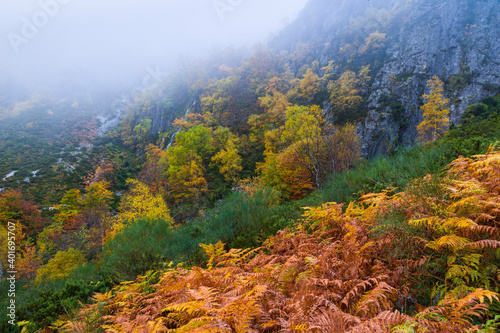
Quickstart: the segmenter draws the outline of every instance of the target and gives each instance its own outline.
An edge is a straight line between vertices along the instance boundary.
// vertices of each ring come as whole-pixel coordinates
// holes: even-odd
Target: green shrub
[[[208,211],[203,223],[207,225],[207,230],[206,238],[204,243],[213,243],[220,240],[231,248],[247,248],[260,246],[265,239],[289,225],[292,213],[283,206],[279,206],[279,193],[271,189],[267,188],[259,191],[251,196],[239,193],[234,193],[225,200],[215,209]]]
[[[487,104],[482,103],[478,103],[469,106],[464,113],[462,117],[462,124],[465,124],[470,123],[476,120],[480,120],[487,119],[490,115],[491,113],[489,108]]]
[[[75,309],[80,307],[80,303],[88,302],[93,294],[97,292],[103,293],[109,290],[115,282],[101,275],[96,264],[91,263],[81,266],[70,273],[69,277],[62,279],[41,283],[37,285],[17,285],[16,299],[17,313],[16,322],[29,321],[30,323],[27,327],[32,332],[50,325],[57,320],[60,315],[66,315]],[[20,332],[20,329],[7,323],[6,310],[6,303],[9,299],[2,299],[0,303],[0,332]],[[6,295],[6,283],[1,283],[0,287],[2,295]]]
[[[297,204],[278,204],[279,194],[275,191],[267,188],[260,190],[253,195],[238,193],[233,193],[220,202],[216,207],[206,212],[204,216],[191,221],[175,230],[172,236],[167,253],[168,258],[176,263],[182,262],[199,265],[204,263],[205,258],[199,246],[200,243],[207,244],[215,244],[220,240],[229,248],[250,248],[260,246],[264,240],[278,231],[292,225],[294,220],[299,217],[299,213],[295,208]]]
[[[139,219],[132,222],[111,240],[106,243],[103,252],[102,269],[107,274],[121,280],[126,280],[135,279],[138,275],[143,274],[148,270],[161,268],[167,257],[167,250],[171,242],[172,235],[174,231],[171,227],[171,223],[162,219],[153,220],[143,219]]]

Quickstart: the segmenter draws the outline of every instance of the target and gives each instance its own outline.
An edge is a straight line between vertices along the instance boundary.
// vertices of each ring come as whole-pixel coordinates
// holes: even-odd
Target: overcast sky
[[[270,34],[276,32],[297,15],[308,0],[89,0],[0,0],[0,74],[2,78],[14,76],[19,80],[42,82],[48,83],[70,77],[80,81],[112,83],[113,79],[124,81],[142,73],[146,67],[174,63],[184,54],[194,58],[201,56],[214,49],[232,45],[249,47],[258,42],[266,42]]]

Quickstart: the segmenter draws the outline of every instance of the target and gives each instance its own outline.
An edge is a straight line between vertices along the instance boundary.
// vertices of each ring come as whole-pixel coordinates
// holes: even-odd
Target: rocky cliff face
[[[362,0],[340,1],[311,0],[296,23],[277,40],[276,45],[286,48],[285,40],[289,48],[299,41],[309,41],[324,64],[343,56],[339,50],[341,45],[340,36],[358,17],[367,16],[375,10],[386,15],[391,25],[385,27],[388,37],[387,47],[382,63],[373,74],[375,78],[368,99],[368,114],[365,120],[357,126],[362,139],[364,152],[369,157],[386,152],[397,145],[408,145],[414,143],[417,136],[416,126],[422,121],[420,108],[427,80],[435,75],[445,82],[448,96],[451,102],[451,122],[458,125],[467,106],[497,93],[500,82],[500,2],[496,0],[450,0],[372,1]]]

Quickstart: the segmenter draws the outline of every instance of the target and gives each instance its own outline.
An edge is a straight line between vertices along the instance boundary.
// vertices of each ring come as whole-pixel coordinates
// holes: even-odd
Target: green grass
[[[390,187],[402,190],[412,180],[430,174],[439,173],[448,161],[442,149],[430,149],[426,147],[415,147],[415,148],[399,153],[391,157],[380,157],[372,161],[366,161],[362,163],[356,168],[343,173],[334,175],[319,192],[321,193],[320,199],[324,202],[349,202],[357,199],[363,194],[374,192],[379,192]]]

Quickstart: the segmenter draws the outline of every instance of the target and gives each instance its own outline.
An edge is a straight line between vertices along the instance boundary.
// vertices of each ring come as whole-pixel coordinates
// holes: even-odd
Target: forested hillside
[[[7,295],[13,284],[6,279],[12,260],[2,251],[0,331],[12,332],[494,332],[500,329],[500,201],[500,95],[496,61],[499,2],[454,0],[430,1],[310,1],[299,17],[268,44],[257,46],[250,52],[229,48],[208,57],[187,61],[151,89],[142,89],[121,110],[117,126],[107,126],[114,115],[107,99],[91,98],[57,99],[44,92],[16,101],[0,98],[0,150],[0,247],[9,248],[12,237],[16,238],[16,326],[10,323]],[[466,8],[474,14],[464,17]]]

